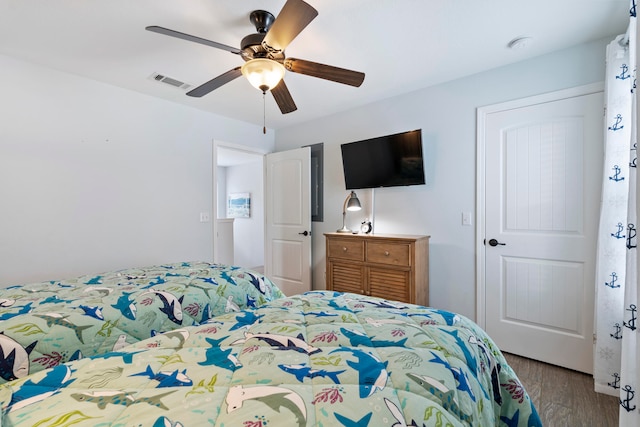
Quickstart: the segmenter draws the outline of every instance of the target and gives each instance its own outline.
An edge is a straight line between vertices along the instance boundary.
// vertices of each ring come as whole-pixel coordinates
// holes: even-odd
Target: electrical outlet
[[[209,222],[210,220],[210,216],[209,212],[200,212],[200,222]]]

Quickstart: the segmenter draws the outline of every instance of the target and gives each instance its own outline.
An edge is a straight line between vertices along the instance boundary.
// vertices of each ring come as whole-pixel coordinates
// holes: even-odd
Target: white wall
[[[212,260],[212,223],[199,223],[199,212],[212,210],[213,175],[212,151],[214,138],[271,150],[274,144],[273,130],[263,136],[261,127],[225,118],[0,55],[0,237],[0,286],[59,278],[120,268],[186,260]]]
[[[234,222],[234,265],[250,268],[264,265],[264,199],[263,176],[263,158],[258,156],[256,161],[226,168],[227,194],[248,192],[251,196],[250,218],[236,218]]]
[[[325,287],[325,247],[323,234],[340,228],[342,204],[346,196],[339,144],[367,138],[420,128],[422,132],[427,185],[413,187],[377,189],[375,193],[375,231],[379,233],[431,234],[430,259],[430,304],[435,307],[452,310],[475,319],[475,226],[461,226],[461,212],[475,212],[476,109],[482,106],[604,80],[604,55],[607,39],[486,72],[396,97],[276,132],[276,150],[280,151],[320,142],[324,142],[324,222],[313,222],[313,285],[316,289]],[[370,206],[370,190],[360,190],[358,194],[365,205],[361,215],[348,214],[348,225],[354,227],[366,216]],[[359,90],[366,91],[366,81]]]
[[[226,191],[227,181],[226,182],[227,167],[217,166],[216,172],[217,204],[217,210],[216,217],[221,219],[226,218],[226,203],[227,195]]]

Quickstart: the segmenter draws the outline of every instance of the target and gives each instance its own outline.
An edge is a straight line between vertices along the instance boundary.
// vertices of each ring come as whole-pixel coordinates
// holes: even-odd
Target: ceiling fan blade
[[[318,14],[317,10],[308,4],[301,0],[287,0],[281,11],[265,36],[262,43],[263,47],[270,53],[281,53],[290,43]]]
[[[166,28],[158,26],[149,26],[144,29],[149,31],[154,32],[165,35],[178,38],[185,40],[202,44],[224,50],[228,51],[235,54],[240,54],[241,50],[233,47],[212,41]]]
[[[283,115],[297,110],[297,107],[283,79],[277,86],[271,90],[273,96]]]
[[[336,82],[356,87],[360,86],[364,80],[365,74],[361,72],[354,71],[332,66],[294,58],[288,58],[283,62],[286,69],[292,72],[303,74]]]
[[[241,67],[237,67],[224,73],[205,83],[200,86],[195,88],[187,93],[188,96],[195,97],[201,97],[242,75]]]

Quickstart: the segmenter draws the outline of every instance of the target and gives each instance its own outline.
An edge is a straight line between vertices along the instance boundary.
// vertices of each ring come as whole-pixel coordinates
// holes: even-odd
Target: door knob
[[[495,239],[490,239],[488,243],[489,243],[490,246],[494,247],[500,245],[507,245],[504,243],[497,242],[499,241]]]
[[[307,236],[311,234],[311,233],[305,230],[304,232],[297,233],[300,235]]]

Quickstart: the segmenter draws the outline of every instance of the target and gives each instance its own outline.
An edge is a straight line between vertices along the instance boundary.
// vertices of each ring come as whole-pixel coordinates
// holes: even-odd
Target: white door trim
[[[484,243],[485,235],[485,155],[486,143],[485,139],[486,121],[486,115],[500,111],[550,102],[562,99],[581,96],[604,91],[604,82],[600,82],[586,85],[548,93],[492,105],[477,108],[476,177],[476,258],[476,323],[485,328],[486,305],[485,296],[485,247]]]

